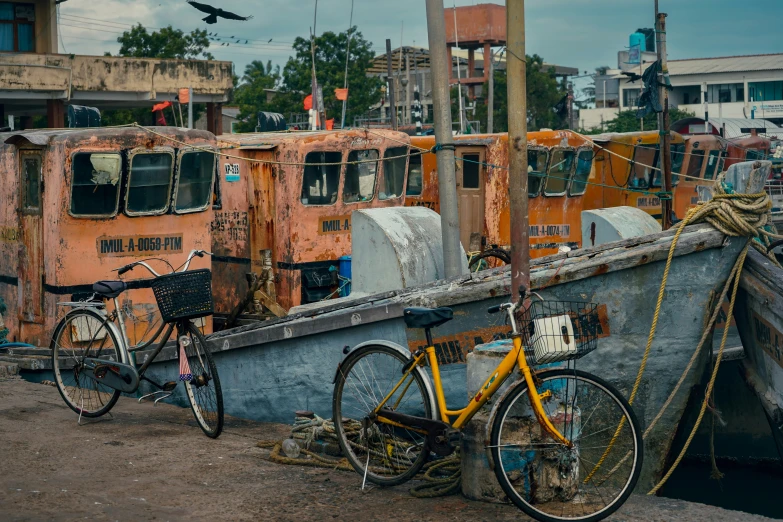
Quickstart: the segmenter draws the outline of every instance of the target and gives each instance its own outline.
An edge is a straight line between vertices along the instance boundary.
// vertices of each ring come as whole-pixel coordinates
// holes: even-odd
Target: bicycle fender
[[[403,355],[407,358],[412,360],[412,358],[410,350],[394,342],[385,340],[373,340],[363,342],[346,351],[344,356],[338,365],[332,383],[336,383],[337,379],[340,374],[343,364],[348,357],[356,350],[363,347],[371,345],[379,345],[391,348]],[[418,372],[422,379],[431,406],[432,418],[436,420],[440,419],[435,395],[429,375],[419,366],[412,371]]]
[[[112,321],[106,321],[105,327],[109,329],[115,337],[122,345],[119,349],[121,359],[119,362],[126,364],[130,364],[130,358],[129,353],[125,345],[126,341],[116,324]],[[100,317],[102,322],[106,318],[103,312],[91,309],[89,310]],[[78,308],[73,308],[69,313],[72,311],[79,310]],[[68,316],[66,315],[63,319]]]

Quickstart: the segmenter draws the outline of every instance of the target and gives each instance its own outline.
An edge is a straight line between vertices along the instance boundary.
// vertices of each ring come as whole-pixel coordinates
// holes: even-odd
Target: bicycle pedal
[[[174,390],[178,384],[177,381],[168,381],[161,386],[161,390],[165,392],[170,392]]]

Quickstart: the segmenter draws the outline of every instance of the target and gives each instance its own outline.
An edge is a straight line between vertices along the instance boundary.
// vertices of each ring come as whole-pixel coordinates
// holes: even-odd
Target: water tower
[[[445,29],[449,60],[453,65],[452,48],[457,47],[468,50],[468,74],[459,80],[453,76],[453,66],[449,69],[450,83],[454,84],[458,83],[469,86],[470,97],[473,98],[475,86],[485,83],[489,77],[489,71],[490,47],[495,46],[504,46],[506,42],[506,10],[504,6],[495,4],[480,4],[472,6],[468,6],[445,9]],[[474,77],[475,67],[475,50],[483,47],[484,67],[484,75],[479,77]]]

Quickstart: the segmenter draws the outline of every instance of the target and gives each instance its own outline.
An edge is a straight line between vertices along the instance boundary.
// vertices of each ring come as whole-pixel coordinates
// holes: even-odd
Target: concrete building
[[[33,115],[47,114],[47,127],[60,128],[65,126],[67,106],[72,104],[91,106],[101,109],[116,109],[140,107],[152,107],[154,103],[173,100],[180,88],[192,87],[194,103],[207,103],[208,129],[216,133],[222,132],[221,104],[225,102],[232,87],[232,63],[224,61],[180,60],[71,55],[58,54],[58,32],[55,0],[0,0],[0,128],[8,122],[18,129],[31,128]]]
[[[741,56],[687,59],[668,59],[668,68],[673,89],[670,94],[671,106],[690,112],[699,117],[738,118],[744,119],[763,118],[777,124],[783,124],[783,54]],[[605,75],[595,75],[596,108],[580,110],[579,118],[581,127],[586,129],[599,128],[606,122],[614,118],[620,110],[636,109],[641,90],[641,80],[631,81],[625,73],[640,74],[658,58],[655,53],[641,52],[641,64],[629,64],[629,51],[620,51],[618,55],[618,67],[607,71]]]

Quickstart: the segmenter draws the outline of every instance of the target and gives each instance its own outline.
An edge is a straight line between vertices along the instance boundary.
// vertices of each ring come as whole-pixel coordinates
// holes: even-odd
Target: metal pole
[[[436,152],[442,233],[444,268],[446,278],[460,275],[466,263],[461,251],[458,206],[456,183],[454,146],[452,141],[450,96],[449,85],[449,72],[451,65],[447,57],[443,0],[426,0],[426,10],[430,55],[433,107],[436,144]]]
[[[317,84],[317,80],[315,62],[315,40],[317,16],[317,6],[318,0],[315,0],[314,21],[313,29],[311,33],[311,46],[312,68],[311,90],[312,92],[312,109],[314,109],[315,115],[315,120],[312,130],[320,129],[324,122],[319,121],[320,119],[320,114],[318,105]]]
[[[394,91],[394,80],[392,74],[392,63],[391,40],[386,38],[387,71],[387,78],[389,86],[389,100],[390,110],[392,129],[396,131],[398,129],[397,122],[396,107]]]
[[[530,255],[529,248],[528,184],[527,131],[525,28],[524,0],[506,0],[507,18],[507,53],[506,57],[507,73],[509,163],[509,186],[511,241],[511,279],[512,297],[522,287],[528,290],[530,285],[529,272]]]
[[[351,8],[349,20],[349,31],[346,52],[346,61],[344,81],[344,88],[347,89],[348,85],[348,68],[350,52],[350,45],[352,37],[351,28],[352,30],[352,16],[354,4],[354,1],[352,0],[351,4]],[[347,105],[347,95],[345,100],[343,100],[342,106],[341,129],[345,128],[345,121]]]
[[[657,15],[656,26],[658,59],[661,60],[661,72],[659,76],[659,93],[663,107],[663,111],[659,116],[659,133],[662,138],[661,157],[660,167],[662,170],[663,190],[669,193],[667,198],[661,199],[662,207],[662,228],[667,231],[672,225],[673,189],[671,165],[671,141],[669,115],[669,96],[668,89],[663,86],[668,72],[666,49],[666,14],[657,12],[658,1],[656,0],[656,11]]]
[[[484,56],[485,66],[489,66],[488,89],[488,100],[487,129],[487,133],[492,134],[494,129],[493,113],[494,111],[494,63],[493,52],[490,47],[489,57]],[[488,64],[486,63],[488,59]]]
[[[573,106],[573,102],[574,98],[573,93],[573,83],[569,82],[567,88],[568,127],[570,130],[574,130]]]
[[[405,121],[406,124],[412,124],[411,102],[412,104],[412,85],[410,79],[410,73],[409,54],[406,49],[405,56],[406,78],[407,84],[405,87],[406,92],[405,103],[406,116]]]
[[[188,102],[188,129],[193,129],[193,92],[192,87],[188,87],[188,94],[189,97]]]

